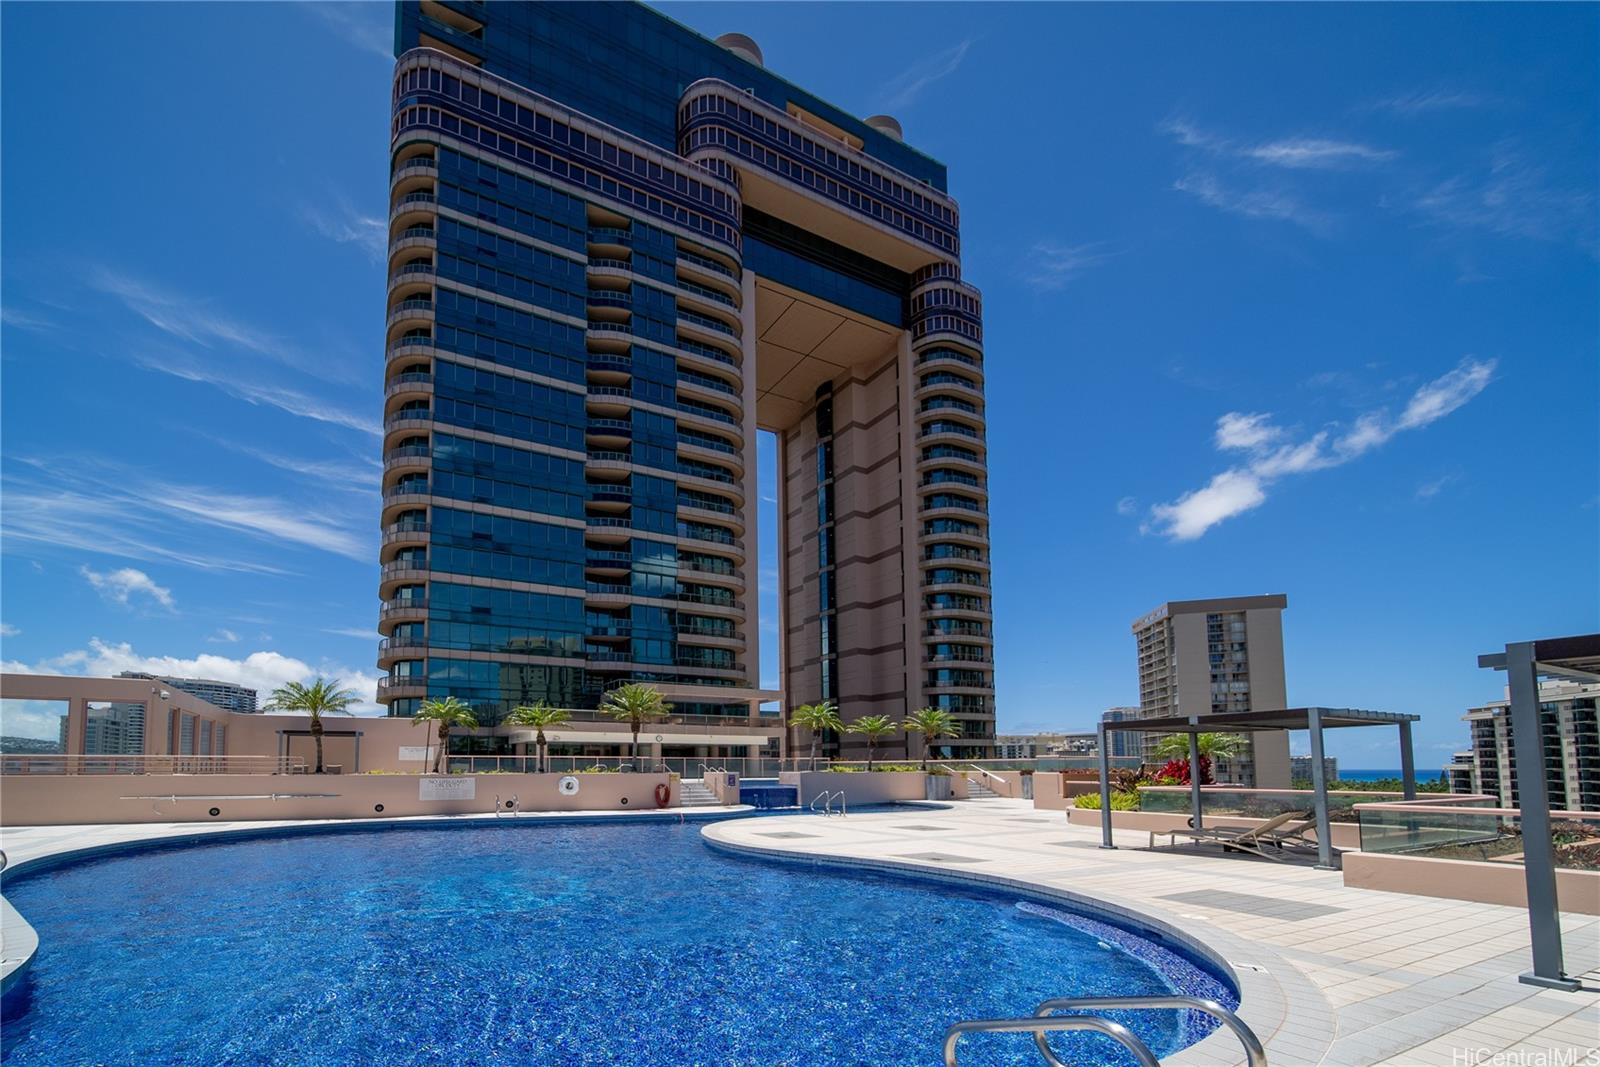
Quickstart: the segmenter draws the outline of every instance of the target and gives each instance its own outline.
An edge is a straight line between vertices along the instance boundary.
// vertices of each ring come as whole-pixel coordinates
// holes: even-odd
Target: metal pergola
[[[1600,681],[1600,633],[1507,644],[1503,652],[1479,655],[1478,667],[1506,671],[1510,704],[1510,719],[1523,849],[1523,858],[1534,970],[1520,977],[1523,983],[1567,991],[1579,991],[1581,983],[1565,974],[1561,937],[1554,846],[1550,831],[1550,809],[1545,752],[1540,724],[1539,678],[1562,678],[1588,682]]]
[[[1306,707],[1302,708],[1124,720],[1102,720],[1098,726],[1102,837],[1102,848],[1116,848],[1113,842],[1108,734],[1114,731],[1163,734],[1186,734],[1189,739],[1192,819],[1195,829],[1203,828],[1202,795],[1199,770],[1198,734],[1203,733],[1246,733],[1295,730],[1309,731],[1311,742],[1311,775],[1318,848],[1318,869],[1332,869],[1333,863],[1324,762],[1324,729],[1391,725],[1398,727],[1404,799],[1416,798],[1415,774],[1411,727],[1421,716],[1411,714],[1346,708]]]

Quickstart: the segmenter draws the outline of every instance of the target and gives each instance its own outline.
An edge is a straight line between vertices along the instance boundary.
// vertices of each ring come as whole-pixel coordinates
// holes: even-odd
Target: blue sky
[[[966,275],[985,291],[1001,730],[1087,726],[1104,706],[1137,702],[1130,620],[1167,599],[1283,591],[1290,701],[1423,713],[1418,761],[1435,766],[1465,737],[1458,715],[1500,692],[1474,656],[1513,640],[1600,629],[1597,311],[1598,8],[1590,6],[673,5],[667,11],[702,32],[745,31],[760,41],[770,67],[853,112],[894,112],[912,143],[946,162],[963,211]],[[3,41],[3,461],[0,634],[8,667],[98,674],[139,666],[273,683],[316,668],[372,684],[390,15],[387,5],[7,5]],[[1332,742],[1349,767],[1391,765],[1392,741],[1353,734]]]

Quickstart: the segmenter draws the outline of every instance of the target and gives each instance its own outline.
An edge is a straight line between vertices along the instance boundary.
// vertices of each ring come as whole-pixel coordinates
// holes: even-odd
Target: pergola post
[[[1109,775],[1110,771],[1109,740],[1109,730],[1106,722],[1102,720],[1097,726],[1098,738],[1099,781],[1100,788],[1102,839],[1101,849],[1114,849]]]
[[[1313,799],[1318,849],[1317,869],[1333,869],[1331,834],[1327,803],[1327,787],[1324,763],[1324,749],[1321,716],[1321,709],[1313,707],[1307,709],[1307,726],[1310,736],[1311,758],[1311,773],[1314,795]]]
[[[1579,990],[1579,983],[1565,975],[1558,905],[1554,850],[1550,829],[1550,815],[1545,762],[1540,723],[1538,671],[1533,642],[1507,644],[1505,660],[1509,690],[1512,736],[1514,746],[1522,846],[1534,970],[1519,977],[1523,983],[1568,991]]]
[[[1416,782],[1411,725],[1409,720],[1399,723],[1400,754],[1403,792],[1403,800],[1416,800]]]
[[[1189,720],[1190,728],[1188,735],[1189,764],[1191,779],[1191,803],[1193,815],[1192,824],[1195,830],[1203,829],[1203,812],[1198,734],[1199,719],[1192,715]]]

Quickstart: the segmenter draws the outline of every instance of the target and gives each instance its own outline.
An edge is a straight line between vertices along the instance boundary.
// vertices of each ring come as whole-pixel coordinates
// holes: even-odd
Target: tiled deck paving
[[[1027,803],[996,799],[956,803],[943,810],[719,821],[706,825],[705,836],[729,846],[800,860],[825,859],[914,868],[962,879],[997,880],[1093,898],[1100,904],[1155,919],[1199,939],[1233,964],[1245,993],[1241,1014],[1266,1043],[1272,1067],[1441,1064],[1450,1067],[1583,1067],[1587,1050],[1600,1045],[1600,918],[1564,915],[1568,970],[1586,973],[1586,992],[1571,994],[1535,989],[1515,981],[1529,967],[1527,918],[1522,910],[1345,888],[1339,874],[1185,848],[1144,851],[1145,833],[1119,833],[1117,852],[1098,850],[1098,828],[1068,825],[1061,815],[1035,811]],[[13,864],[54,853],[160,837],[182,838],[283,823],[206,823],[5,829],[0,842]],[[1243,1062],[1232,1036],[1221,1032],[1164,1062],[1212,1067]],[[1019,1036],[1019,1062],[1035,1062],[1025,1038]],[[703,809],[688,816],[722,814],[726,809]],[[645,813],[615,813],[622,820]]]
[[[1241,1014],[1263,1040],[1273,1066],[1386,1064],[1455,1067],[1578,1064],[1600,1043],[1600,918],[1563,915],[1568,972],[1585,972],[1586,992],[1564,993],[1522,985],[1516,977],[1530,968],[1526,912],[1519,909],[1345,888],[1340,874],[1184,846],[1148,851],[1145,833],[1119,832],[1116,852],[1099,850],[1099,827],[1069,825],[1060,814],[1034,813],[1027,803],[995,799],[957,803],[947,811],[797,817],[785,826],[815,837],[774,839],[770,820],[720,822],[702,832],[716,843],[794,857],[831,858],[933,870],[963,878],[989,877],[1081,895],[1163,921],[1200,939],[1233,964],[1245,993]],[[1215,1065],[1243,1062],[1236,1040],[1222,1031],[1165,1063]],[[1017,1006],[1017,1015],[1030,1014],[1032,1004]]]

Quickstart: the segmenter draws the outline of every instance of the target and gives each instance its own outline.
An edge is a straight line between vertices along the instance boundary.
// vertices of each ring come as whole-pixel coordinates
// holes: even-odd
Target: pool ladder
[[[844,791],[840,790],[835,792],[823,791],[811,803],[810,810],[825,817],[837,814],[841,816],[848,816],[847,805]],[[839,805],[837,813],[833,810],[833,804],[836,799]]]
[[[1143,1041],[1124,1025],[1098,1015],[1054,1016],[1051,1012],[1069,1010],[1129,1009],[1189,1009],[1209,1014],[1231,1030],[1243,1045],[1248,1067],[1267,1067],[1266,1053],[1259,1039],[1233,1012],[1214,1000],[1182,996],[1138,996],[1134,997],[1088,997],[1054,998],[1039,1003],[1032,1018],[969,1020],[956,1023],[947,1031],[943,1048],[943,1061],[946,1067],[958,1067],[957,1044],[963,1034],[977,1032],[1031,1032],[1042,1058],[1053,1067],[1067,1067],[1047,1045],[1045,1033],[1057,1031],[1085,1031],[1103,1034],[1125,1047],[1142,1067],[1159,1067],[1157,1058]]]

